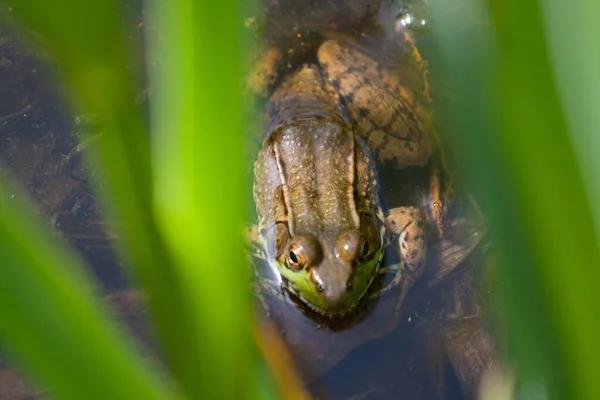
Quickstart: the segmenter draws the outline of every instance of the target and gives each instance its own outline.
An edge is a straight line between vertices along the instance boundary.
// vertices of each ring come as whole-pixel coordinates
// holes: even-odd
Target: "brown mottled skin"
[[[325,42],[318,50],[318,59],[324,72],[329,78],[331,84],[344,100],[358,133],[366,138],[371,149],[376,152],[381,161],[389,161],[399,168],[414,165],[423,165],[429,160],[434,148],[432,138],[429,134],[432,128],[428,125],[428,119],[421,116],[421,111],[413,93],[408,88],[400,86],[378,63],[354,49],[340,45],[337,41],[330,40]]]
[[[315,285],[318,298],[313,300],[304,298],[301,287],[294,292],[308,305],[326,313],[344,312],[356,304],[368,287],[377,271],[378,265],[367,273],[358,262],[366,237],[370,257],[381,257],[382,242],[379,234],[386,223],[392,233],[400,236],[400,253],[409,271],[419,271],[425,260],[425,234],[420,211],[415,208],[395,208],[385,221],[378,200],[378,189],[372,150],[383,161],[391,162],[398,168],[426,164],[434,149],[426,119],[421,118],[419,109],[411,92],[386,78],[387,72],[370,58],[333,40],[327,40],[317,50],[318,64],[304,64],[281,82],[269,100],[268,109],[270,128],[255,165],[254,195],[259,215],[259,229],[262,236],[267,238],[267,254],[293,269],[290,250],[298,247],[297,237],[304,241],[303,251],[312,254],[305,266],[299,270],[308,272],[309,280]],[[345,251],[353,254],[347,257],[339,256]]]

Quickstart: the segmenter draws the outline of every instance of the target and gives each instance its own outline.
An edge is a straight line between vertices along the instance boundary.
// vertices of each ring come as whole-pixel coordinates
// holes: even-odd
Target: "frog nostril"
[[[325,287],[324,283],[322,279],[314,268],[311,268],[310,273],[310,278],[315,287],[316,291],[320,293],[325,291]]]

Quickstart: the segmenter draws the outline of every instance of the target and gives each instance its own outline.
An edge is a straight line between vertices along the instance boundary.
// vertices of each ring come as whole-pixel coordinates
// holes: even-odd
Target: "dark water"
[[[479,299],[472,288],[481,278],[470,273],[483,263],[484,257],[476,252],[455,269],[455,273],[437,282],[435,267],[412,290],[398,319],[393,319],[394,292],[368,304],[365,311],[345,328],[333,330],[321,321],[308,318],[294,306],[277,301],[271,301],[274,321],[287,341],[315,398],[328,399],[390,399],[399,397],[413,399],[465,399],[464,379],[456,374],[442,344],[452,330],[470,333],[481,327],[452,324],[452,316],[470,316]],[[58,70],[48,53],[27,35],[16,30],[10,18],[4,18],[0,31],[0,159],[4,165],[3,173],[22,184],[28,196],[37,203],[39,215],[76,249],[101,283],[110,301],[117,306],[126,322],[145,344],[151,343],[145,319],[138,311],[136,295],[115,250],[119,243],[103,220],[103,213],[89,180],[95,171],[85,167],[78,146],[77,134],[87,126],[75,123],[75,116],[68,106]],[[281,72],[312,58],[311,52],[324,35],[322,26],[334,22],[337,30],[364,43],[380,43],[382,47],[376,52],[389,58],[390,49],[405,46],[394,28],[406,6],[386,4],[385,12],[375,12],[378,1],[280,1],[271,1],[271,24],[265,19],[263,43],[295,46],[292,38],[302,31],[308,43],[289,56]],[[427,193],[429,172],[425,169],[413,169],[401,172],[384,168],[380,171],[385,202],[391,205],[422,205]],[[144,87],[142,32],[139,25],[142,19],[141,1],[123,2],[123,10],[130,20],[131,67],[140,73],[140,92]],[[25,386],[20,386],[8,366],[0,362],[0,398],[11,400],[31,398],[33,392]],[[458,223],[457,246],[469,241],[467,224]],[[386,264],[394,263],[399,258],[392,249],[386,255]],[[299,29],[289,36],[289,18],[294,18]],[[470,364],[470,358],[454,358],[455,363]],[[365,33],[386,39],[374,41]],[[463,209],[457,207],[456,219],[462,216]],[[6,16],[6,8],[0,5],[0,13]],[[255,156],[249,151],[249,162]],[[434,255],[432,264],[440,261]]]
[[[22,191],[0,192],[0,200],[19,201],[19,197],[26,197],[36,205],[35,212],[62,238],[71,245],[94,275],[107,295],[119,295],[131,287],[131,282],[124,272],[123,263],[117,255],[115,238],[105,225],[102,208],[91,185],[91,177],[98,172],[85,166],[79,141],[81,130],[90,129],[90,125],[76,123],[76,115],[70,106],[67,89],[63,83],[59,69],[48,50],[37,42],[34,34],[22,29],[4,4],[0,3],[0,160],[3,177],[17,184]],[[0,400],[13,400],[43,398],[46,391],[33,389],[11,369],[3,353],[0,332]],[[142,338],[148,337],[145,317],[125,309],[126,322]],[[141,54],[141,30],[134,21],[127,39],[131,46],[133,54]],[[123,10],[141,19],[141,4],[124,4]],[[139,68],[143,60],[138,56],[131,61],[130,68]],[[80,120],[92,123],[86,116]]]

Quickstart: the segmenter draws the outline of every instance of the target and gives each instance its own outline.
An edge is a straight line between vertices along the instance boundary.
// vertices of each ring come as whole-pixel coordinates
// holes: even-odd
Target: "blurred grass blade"
[[[248,314],[245,304],[247,289],[243,284],[246,277],[243,270],[241,238],[238,234],[242,207],[239,182],[235,177],[241,173],[241,164],[235,153],[236,143],[240,144],[239,131],[239,93],[232,90],[237,81],[237,61],[233,55],[238,49],[234,31],[235,7],[229,2],[201,2],[184,14],[180,24],[168,27],[178,35],[181,28],[188,28],[181,42],[169,40],[172,32],[159,32],[174,49],[192,50],[189,45],[195,42],[196,29],[207,29],[205,36],[224,48],[224,58],[214,57],[222,48],[210,47],[211,57],[205,59],[212,71],[205,71],[201,65],[188,65],[196,71],[174,68],[167,79],[204,74],[205,87],[191,85],[183,86],[173,79],[176,98],[167,97],[176,105],[192,101],[198,108],[184,118],[184,122],[205,112],[206,121],[226,121],[218,129],[213,126],[193,133],[208,141],[205,147],[185,142],[181,152],[169,153],[172,160],[203,161],[208,167],[184,182],[197,194],[200,187],[207,189],[193,205],[199,212],[183,224],[180,218],[162,219],[162,227],[169,236],[177,262],[173,262],[154,223],[152,200],[154,193],[171,189],[162,185],[154,191],[148,141],[139,115],[132,110],[134,95],[130,73],[125,68],[128,49],[124,46],[121,13],[117,1],[89,2],[66,0],[51,3],[30,0],[13,3],[13,9],[45,37],[65,67],[69,79],[84,108],[97,114],[104,128],[96,149],[109,186],[113,216],[123,223],[123,232],[138,276],[149,293],[150,308],[157,323],[168,362],[190,396],[194,398],[239,398],[246,389],[243,382],[249,365],[245,357]],[[176,124],[168,132],[177,145],[181,137],[192,138],[189,124],[184,123],[185,130],[181,132]],[[220,170],[208,155],[221,155],[226,147],[232,158]],[[194,92],[222,107],[217,109],[201,108]],[[183,65],[198,53],[176,53]],[[159,154],[156,170],[163,171],[165,167]],[[181,192],[174,192],[172,199],[177,207]],[[186,2],[167,2],[172,7],[183,7]],[[157,17],[158,25],[171,14]],[[164,52],[158,59],[168,58],[169,52]],[[173,108],[154,110],[169,113]],[[180,114],[171,115],[175,124]],[[199,148],[207,154],[195,154]],[[207,10],[197,10],[206,4]],[[174,236],[182,239],[177,244]]]
[[[553,0],[540,2],[542,14],[544,18],[546,35],[548,43],[548,50],[561,102],[578,158],[577,158],[592,204],[600,204],[600,159],[597,155],[600,148],[600,137],[598,133],[600,125],[600,113],[596,112],[595,105],[600,104],[600,53],[597,49],[597,39],[600,35],[600,26],[595,19],[600,13],[600,3],[593,1],[579,1],[566,4]],[[597,232],[600,232],[600,207],[592,207]]]
[[[101,193],[101,200],[109,200],[113,219],[120,222],[121,232],[128,244],[127,249],[144,287],[150,294],[150,304],[168,353],[177,351],[178,337],[183,330],[177,328],[178,322],[185,320],[179,312],[184,312],[178,301],[176,278],[168,267],[169,259],[153,221],[151,202],[152,187],[149,143],[142,126],[140,115],[133,109],[134,92],[132,74],[126,69],[128,52],[124,42],[122,11],[117,5],[118,1],[86,2],[67,0],[50,3],[39,0],[22,0],[11,4],[15,13],[42,35],[64,69],[75,96],[73,103],[79,111],[92,112],[97,115],[103,126],[102,134],[91,149],[94,154],[96,166],[102,167],[104,177],[108,182],[109,193]]]
[[[84,275],[76,259],[54,240],[50,239],[44,227],[31,220],[22,206],[8,199],[0,200],[0,251],[1,257],[0,280],[0,335],[7,341],[9,353],[17,355],[17,361],[41,379],[42,383],[61,399],[167,399],[176,397],[167,392],[166,382],[150,372],[134,351],[133,344],[124,340],[113,323],[109,322],[106,311],[95,298],[88,278]],[[0,187],[0,192],[7,192],[6,187]]]
[[[249,270],[243,258],[242,230],[244,221],[245,198],[242,163],[242,108],[240,84],[240,18],[237,1],[199,2],[179,0],[167,2],[152,1],[151,17],[148,30],[151,45],[149,58],[153,95],[151,99],[155,185],[154,194],[156,215],[170,248],[177,260],[176,265],[181,278],[179,291],[189,304],[187,334],[205,344],[201,350],[195,343],[187,343],[189,356],[184,367],[188,374],[184,379],[189,385],[196,385],[193,392],[196,398],[237,398],[255,389],[243,386],[244,378],[249,376],[251,361],[247,355],[250,343]],[[201,380],[196,371],[203,371]]]
[[[470,182],[490,220],[496,236],[497,249],[501,257],[499,294],[506,305],[511,342],[521,382],[521,395],[525,398],[536,396],[552,398],[600,398],[600,384],[595,376],[600,369],[599,326],[596,309],[600,299],[596,283],[600,278],[600,253],[590,205],[571,140],[571,133],[567,128],[550,65],[538,2],[498,1],[483,2],[466,0],[458,3],[438,1],[432,3],[433,27],[443,55],[443,67],[456,92],[456,102],[448,105],[448,113],[455,124],[449,142],[462,157],[455,165]],[[479,27],[469,30],[463,23],[463,9],[479,11]]]

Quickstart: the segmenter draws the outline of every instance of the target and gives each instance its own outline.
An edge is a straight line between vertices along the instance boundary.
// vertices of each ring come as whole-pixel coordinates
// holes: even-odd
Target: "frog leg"
[[[398,168],[410,166],[423,166],[428,162],[435,148],[435,140],[431,118],[420,105],[412,91],[399,83],[397,79],[379,63],[355,49],[343,46],[335,40],[328,40],[321,45],[317,53],[318,59],[330,90],[338,93],[346,107],[354,124],[355,131],[367,140],[369,146],[382,162],[388,162]]]
[[[394,265],[383,269],[383,273],[394,272],[394,279],[375,296],[377,296],[399,285],[401,286],[401,293],[396,306],[396,313],[398,313],[402,305],[404,298],[409,290],[422,274],[426,261],[425,225],[423,216],[420,210],[414,207],[400,207],[390,210],[385,222],[387,229],[393,236],[398,238],[398,247],[403,267]]]
[[[404,266],[403,262],[391,265],[379,269],[379,274],[384,275],[389,274],[393,274],[394,276],[393,280],[387,285],[383,288],[370,296],[371,299],[375,299],[381,296],[385,293],[395,288],[402,282],[402,278],[405,276],[404,271]]]

